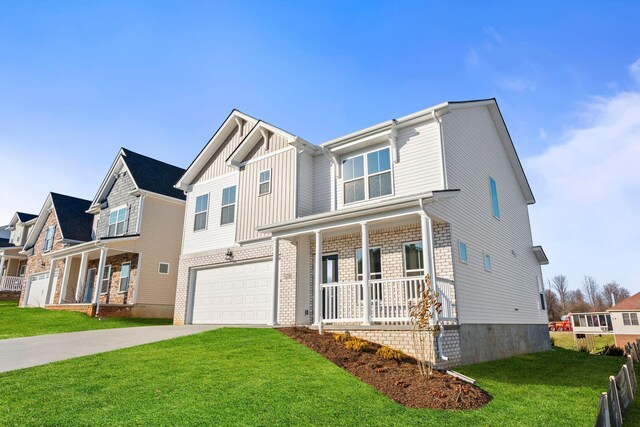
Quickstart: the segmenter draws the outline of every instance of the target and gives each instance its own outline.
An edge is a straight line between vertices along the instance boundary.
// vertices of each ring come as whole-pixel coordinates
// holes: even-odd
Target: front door
[[[83,299],[83,303],[92,303],[92,296],[95,284],[96,276],[96,270],[97,269],[93,268],[88,270],[86,279],[85,284],[85,289]]]
[[[323,289],[322,300],[322,307],[323,319],[335,319],[338,315],[337,308],[338,310],[338,295],[339,291],[337,287],[331,287]],[[337,253],[332,255],[325,255],[322,259],[322,284],[337,283],[338,281],[338,257]]]

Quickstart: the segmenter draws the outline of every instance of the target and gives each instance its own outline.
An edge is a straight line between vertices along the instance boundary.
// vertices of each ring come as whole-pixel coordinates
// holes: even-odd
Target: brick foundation
[[[637,341],[636,340],[640,339],[640,335],[632,334],[615,334],[615,344],[616,346],[624,348],[624,346],[628,343],[634,343]]]
[[[0,301],[19,301],[21,293],[19,292],[1,291],[0,294]]]

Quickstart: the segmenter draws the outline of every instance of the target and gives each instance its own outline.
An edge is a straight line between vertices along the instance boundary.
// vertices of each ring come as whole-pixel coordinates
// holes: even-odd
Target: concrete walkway
[[[221,326],[211,325],[187,325],[183,326],[149,326],[96,330],[0,340],[0,372],[4,372],[41,365],[57,361],[121,349],[170,339],[194,334],[219,328]]]

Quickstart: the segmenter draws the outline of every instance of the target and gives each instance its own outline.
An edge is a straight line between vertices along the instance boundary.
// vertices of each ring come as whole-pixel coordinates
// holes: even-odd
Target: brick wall
[[[615,344],[616,346],[624,348],[625,344],[630,343],[635,343],[637,339],[640,339],[640,335],[632,334],[615,334]]]

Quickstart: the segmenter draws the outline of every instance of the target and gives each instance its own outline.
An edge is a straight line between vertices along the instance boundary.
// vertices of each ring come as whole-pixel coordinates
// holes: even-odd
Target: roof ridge
[[[173,167],[178,169],[185,170],[184,168],[157,159],[134,151],[124,147],[120,147],[125,153],[125,162],[126,160],[126,154],[127,152],[153,161],[159,163],[161,163],[167,166]]]

